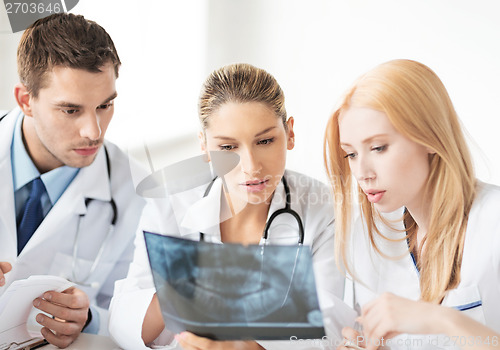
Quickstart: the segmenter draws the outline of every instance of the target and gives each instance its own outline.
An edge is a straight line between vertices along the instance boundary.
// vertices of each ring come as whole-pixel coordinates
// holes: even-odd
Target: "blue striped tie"
[[[31,183],[32,187],[28,198],[24,206],[24,209],[17,229],[18,251],[18,256],[23,249],[44,218],[41,202],[41,198],[44,193],[46,193],[46,189],[40,177],[36,177]]]

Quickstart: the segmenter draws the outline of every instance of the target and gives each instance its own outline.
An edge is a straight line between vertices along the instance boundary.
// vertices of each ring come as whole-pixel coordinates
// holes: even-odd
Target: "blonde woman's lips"
[[[368,190],[370,191],[365,191],[365,193],[367,196],[367,198],[370,202],[375,204],[381,200],[386,191]]]

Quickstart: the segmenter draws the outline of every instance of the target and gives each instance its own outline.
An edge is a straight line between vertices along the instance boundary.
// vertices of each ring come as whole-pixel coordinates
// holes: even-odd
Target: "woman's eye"
[[[258,141],[258,144],[263,145],[267,145],[272,143],[273,141],[274,143],[274,138],[268,138],[270,139],[266,139]]]
[[[382,145],[384,146],[373,147],[372,150],[376,152],[382,152],[387,149],[387,145]]]
[[[355,153],[348,153],[343,157],[345,158],[354,159],[356,155]]]
[[[219,146],[220,150],[227,151],[234,150],[232,149],[236,148],[235,146],[231,145],[221,145]]]

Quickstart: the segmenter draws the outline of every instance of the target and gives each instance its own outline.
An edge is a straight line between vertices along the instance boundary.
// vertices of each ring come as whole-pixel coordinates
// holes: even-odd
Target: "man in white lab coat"
[[[43,326],[42,334],[48,342],[60,347],[65,347],[72,343],[83,330],[92,333],[105,333],[107,329],[107,308],[112,295],[115,280],[125,277],[133,254],[133,237],[144,200],[135,194],[128,157],[114,145],[104,140],[105,132],[112,117],[114,100],[117,95],[115,87],[120,61],[112,40],[102,27],[82,17],[69,14],[57,14],[37,21],[23,33],[18,50],[18,70],[20,81],[13,91],[19,107],[7,114],[0,122],[0,249],[0,295],[13,281],[34,275],[45,274],[63,276],[77,285],[61,293],[50,291],[33,301],[35,307],[50,314],[52,318],[40,313],[35,319]]]

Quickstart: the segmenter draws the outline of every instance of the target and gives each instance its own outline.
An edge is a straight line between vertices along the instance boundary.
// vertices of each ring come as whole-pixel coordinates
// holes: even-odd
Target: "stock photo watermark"
[[[74,8],[78,4],[79,0],[29,0],[25,1],[17,0],[4,0],[5,9],[8,16],[12,31],[14,33],[25,30],[27,28],[37,20],[44,18],[53,14],[67,12]]]

